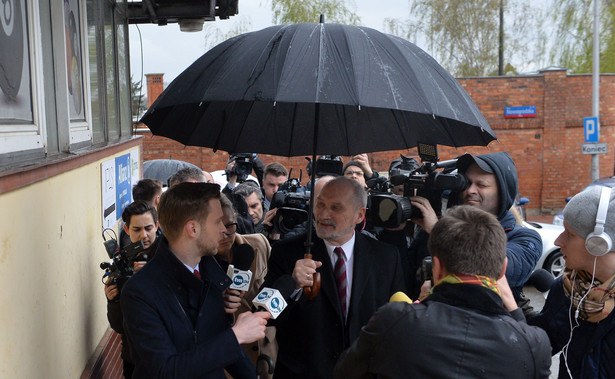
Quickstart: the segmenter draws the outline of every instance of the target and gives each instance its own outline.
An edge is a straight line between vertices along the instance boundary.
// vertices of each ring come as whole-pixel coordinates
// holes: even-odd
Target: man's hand
[[[432,281],[430,280],[426,280],[422,285],[420,291],[419,297],[417,301],[419,301],[419,302],[425,299],[431,292],[432,285]]]
[[[304,258],[296,262],[295,267],[293,271],[292,276],[296,283],[296,288],[311,287],[313,284],[313,274],[316,273],[316,269],[322,266],[322,262],[310,259]]]
[[[228,163],[226,168],[227,176],[227,182],[231,183],[234,186],[236,184],[237,180],[237,175],[233,174],[230,174],[232,171],[235,165],[236,161],[231,161],[233,162]]]
[[[369,164],[368,154],[364,153],[362,154],[355,155],[351,157],[351,160],[355,161],[360,167],[364,173],[365,178],[368,179],[372,177],[373,176],[373,172]]]
[[[241,299],[245,292],[234,289],[227,288],[223,293],[224,301],[224,305],[225,313],[232,314],[236,312],[241,304]]]
[[[270,312],[265,311],[263,312],[257,312],[253,313],[249,312],[245,312],[238,315],[236,322],[232,329],[239,343],[240,344],[251,343],[259,340],[265,338],[265,328],[268,320],[271,316]]]
[[[509,285],[506,278],[506,275],[503,275],[497,282],[500,293],[505,309],[511,312],[518,308],[517,302],[515,300]]]
[[[273,220],[277,212],[277,207],[266,212],[265,216],[262,223],[270,227],[273,227]]]
[[[411,205],[415,207],[420,210],[423,216],[422,218],[417,218],[410,220],[420,226],[429,234],[438,220],[437,216],[431,205],[427,199],[419,196],[413,196],[409,198]]]
[[[119,295],[119,290],[118,292],[117,284],[109,285],[108,286],[109,278],[105,283],[105,294],[108,300],[111,301],[115,301]]]
[[[134,262],[133,263],[133,268],[135,273],[141,269],[147,262],[145,261],[136,261]]]

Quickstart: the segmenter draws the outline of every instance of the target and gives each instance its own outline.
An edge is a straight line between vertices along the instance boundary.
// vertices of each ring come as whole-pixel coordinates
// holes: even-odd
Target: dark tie
[[[338,296],[340,301],[342,313],[345,319],[347,315],[346,301],[347,295],[347,288],[346,259],[344,252],[341,247],[336,247],[334,251],[338,258],[335,265],[334,269],[334,273],[336,280],[338,291]]]
[[[194,269],[194,272],[193,272],[196,277],[200,279],[201,279],[201,276],[198,270],[199,269]]]

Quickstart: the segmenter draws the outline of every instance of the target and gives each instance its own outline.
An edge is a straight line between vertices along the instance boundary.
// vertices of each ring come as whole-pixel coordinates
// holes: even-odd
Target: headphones
[[[612,248],[612,240],[604,231],[604,227],[608,210],[612,188],[604,186],[602,189],[601,195],[596,217],[596,222],[594,231],[587,236],[585,242],[585,247],[590,254],[594,256],[602,256],[608,253]]]

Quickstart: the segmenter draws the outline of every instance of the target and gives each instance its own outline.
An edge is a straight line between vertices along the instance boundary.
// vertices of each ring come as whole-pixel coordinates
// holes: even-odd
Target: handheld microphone
[[[250,270],[255,254],[254,250],[249,244],[243,244],[236,247],[233,255],[232,276],[231,275],[232,282],[229,288],[247,292],[252,278],[252,273]],[[229,272],[230,270],[231,264],[229,267]]]
[[[404,292],[398,291],[392,295],[389,301],[390,302],[404,302],[412,304],[413,302]]]
[[[265,287],[256,295],[252,302],[254,306],[258,311],[263,310],[268,311],[271,315],[273,319],[276,319],[282,312],[286,307],[287,303],[282,295],[279,290],[271,288]]]
[[[552,285],[553,285],[554,279],[553,275],[544,269],[536,269],[531,275],[528,280],[526,284],[529,284],[533,286],[539,291],[544,293],[550,290]]]

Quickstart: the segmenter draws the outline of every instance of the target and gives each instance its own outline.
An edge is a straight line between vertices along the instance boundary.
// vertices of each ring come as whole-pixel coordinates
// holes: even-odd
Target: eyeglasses
[[[229,237],[236,233],[237,225],[237,224],[235,221],[234,223],[230,223],[225,225],[226,231],[224,234],[225,236]]]

